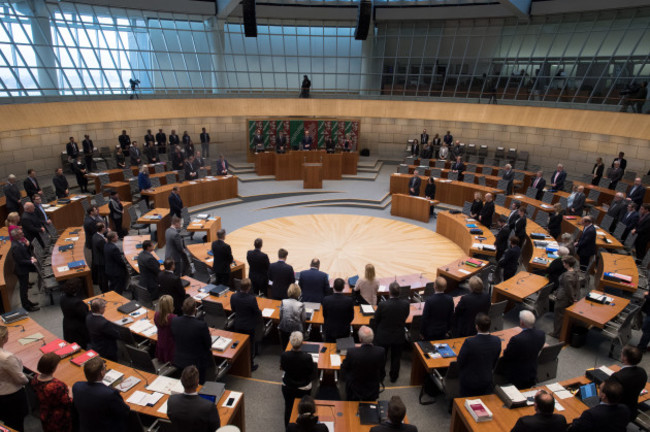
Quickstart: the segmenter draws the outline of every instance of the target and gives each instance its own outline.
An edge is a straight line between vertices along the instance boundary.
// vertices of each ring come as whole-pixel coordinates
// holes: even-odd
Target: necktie
[[[538,178],[535,180],[534,187],[537,188],[537,185],[539,181],[539,178]]]

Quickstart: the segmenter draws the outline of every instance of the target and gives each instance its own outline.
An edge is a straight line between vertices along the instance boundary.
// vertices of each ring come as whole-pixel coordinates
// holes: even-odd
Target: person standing
[[[108,283],[105,272],[105,262],[104,253],[105,245],[107,244],[105,235],[106,233],[106,226],[102,223],[98,223],[92,238],[92,266],[95,268],[94,273],[96,276],[96,282],[99,287],[101,292],[104,293],[108,291]]]
[[[170,216],[173,217],[175,216],[179,218],[182,218],[183,201],[179,193],[179,188],[176,186],[174,186],[168,198],[169,205],[170,211]]]
[[[357,282],[354,287],[354,291],[359,293],[362,299],[368,304],[373,306],[377,306],[377,293],[379,288],[379,284],[375,278],[375,267],[371,264],[366,264],[365,269],[364,278],[360,278]]]
[[[613,166],[608,175],[610,181],[609,190],[615,190],[618,183],[623,177],[624,171],[620,167],[620,161],[614,161]]]
[[[21,194],[16,185],[17,177],[13,174],[8,175],[8,181],[3,187],[3,191],[6,198],[6,207],[7,213],[16,212],[20,212],[21,206],[20,202]]]
[[[577,302],[579,293],[579,277],[578,273],[575,269],[576,261],[573,256],[566,256],[561,259],[566,271],[559,276],[558,283],[558,288],[556,292],[556,299],[554,309],[554,329],[551,336],[559,339],[564,317],[565,309]]]
[[[210,157],[210,135],[206,132],[206,128],[204,126],[200,135],[201,148],[202,146],[201,154],[203,157],[208,158]]]
[[[462,161],[462,156],[458,155],[460,156],[456,156],[456,161],[452,164],[451,168],[451,172],[457,173],[457,180],[459,181],[463,181],[464,177],[464,172],[466,168],[465,164]]]
[[[62,294],[60,300],[60,306],[63,317],[62,323],[63,331],[63,339],[71,343],[76,343],[86,350],[89,339],[88,330],[86,326],[86,316],[90,313],[89,306],[77,295],[83,285],[80,278],[67,279],[62,286]]]
[[[301,271],[299,275],[299,285],[302,291],[302,301],[309,302],[321,303],[323,298],[328,295],[330,291],[329,280],[327,273],[320,271],[320,260],[317,258],[311,259],[310,270]]]
[[[536,194],[535,199],[540,200],[542,199],[544,193],[544,189],[546,185],[546,181],[543,177],[543,171],[537,171],[536,176],[534,180],[531,185],[531,187],[537,190]]]
[[[593,256],[595,256],[597,251],[596,246],[596,230],[592,223],[591,216],[585,216],[582,220],[582,224],[584,227],[582,234],[577,242],[575,242],[576,252],[580,259],[580,264],[581,270],[586,270],[590,263]]]
[[[414,196],[419,196],[421,184],[421,180],[418,174],[414,173],[412,178],[409,181],[408,192],[409,190],[409,195]]]
[[[489,228],[492,224],[493,217],[495,210],[495,206],[493,201],[493,197],[491,193],[487,193],[485,196],[485,202],[481,211],[478,218],[481,223],[485,226]]]
[[[27,244],[25,244],[23,231],[19,228],[16,228],[10,232],[11,238],[11,246],[10,250],[14,263],[14,273],[19,281],[21,306],[29,312],[31,312],[39,310],[38,303],[32,302],[28,299],[29,279],[29,273],[37,271],[35,266],[36,262],[36,258],[32,257]]]
[[[389,286],[389,292],[390,298],[386,301],[380,302],[374,316],[376,331],[375,343],[379,346],[383,347],[386,355],[386,362],[388,359],[388,350],[391,352],[390,358],[391,362],[389,376],[392,383],[396,382],[399,376],[402,350],[405,340],[405,335],[404,330],[410,309],[408,302],[399,298],[400,292],[400,285],[396,282],[392,282]]]
[[[359,330],[358,335],[361,346],[348,349],[346,357],[341,366],[341,370],[345,377],[346,385],[346,400],[351,401],[374,401],[378,399],[380,386],[385,377],[385,352],[383,348],[378,346],[373,345],[374,334],[372,329],[366,326],[362,326]]]
[[[106,301],[102,298],[95,298],[90,303],[90,309],[91,313],[86,316],[86,324],[90,340],[88,348],[96,351],[101,356],[108,360],[117,361],[118,352],[117,341],[120,337],[119,333],[115,325],[104,317],[106,306]]]
[[[490,335],[489,331],[491,323],[490,317],[484,313],[479,313],[475,319],[476,335],[465,340],[458,354],[457,361],[459,370],[460,392],[460,397],[470,397],[483,395],[492,393],[494,388],[493,377],[493,370],[500,355],[501,351],[501,340],[496,336]]]
[[[7,426],[19,432],[24,432],[24,419],[28,413],[29,408],[25,386],[29,381],[27,377],[23,372],[23,365],[20,359],[3,347],[8,343],[9,333],[7,326],[0,325],[0,419]]]
[[[213,256],[213,270],[215,274],[216,281],[215,282],[216,285],[224,285],[229,286],[231,273],[231,265],[233,262],[233,257],[231,247],[225,241],[226,237],[226,233],[225,229],[220,229],[217,233],[217,240],[212,243],[211,248]]]
[[[560,414],[554,414],[555,400],[549,393],[544,390],[540,390],[535,394],[534,401],[535,414],[521,417],[517,421],[511,432],[565,432],[567,428],[566,418]]]
[[[307,75],[303,75],[303,80],[301,86],[300,98],[309,98],[310,96],[310,92],[311,82],[308,77]]]
[[[36,171],[32,168],[28,169],[28,174],[27,178],[23,181],[23,185],[25,190],[26,196],[33,200],[33,196],[37,194],[43,194],[42,189],[41,189],[37,179],[37,175]]]
[[[138,149],[137,141],[132,141],[129,149],[130,165],[133,166],[138,166],[143,163],[142,162],[142,154],[139,148]]]
[[[169,136],[169,140],[170,148],[174,148],[180,144],[180,140],[174,129],[172,129],[170,134]]]
[[[596,162],[592,170],[592,179],[591,184],[595,186],[598,186],[601,179],[602,179],[604,172],[604,166],[603,161],[601,157],[598,157]]]
[[[195,161],[194,154],[189,154],[187,159],[185,162],[185,180],[190,181],[197,180],[198,178],[199,164]]]
[[[611,169],[615,167],[615,163],[618,162],[621,170],[625,171],[627,166],[627,160],[624,158],[625,154],[624,152],[619,152],[618,157],[614,159],[611,165]]]
[[[43,355],[39,360],[37,365],[38,375],[33,377],[31,381],[31,386],[35,393],[39,403],[39,410],[41,423],[44,432],[72,432],[72,402],[69,389],[67,385],[58,379],[53,377],[53,375],[61,359],[57,354],[51,352]]]
[[[254,249],[247,252],[247,261],[249,265],[249,278],[252,282],[253,292],[257,295],[266,295],[268,286],[268,278],[270,262],[267,254],[261,251],[263,245],[263,241],[260,237],[254,240]]]
[[[155,137],[156,141],[156,145],[158,146],[159,153],[166,153],[167,140],[167,136],[166,135],[161,128],[159,130]]]
[[[628,407],[630,414],[630,421],[634,421],[638,413],[638,399],[641,392],[644,388],[648,378],[647,373],[643,367],[638,366],[642,358],[642,353],[640,349],[633,346],[627,345],[623,347],[621,354],[621,362],[623,365],[620,370],[612,374],[611,378],[616,380],[623,386],[623,392],[621,402]]]
[[[283,372],[282,383],[282,393],[285,401],[284,422],[288,425],[295,399],[301,398],[311,393],[312,385],[312,379],[316,370],[311,355],[302,351],[303,335],[301,331],[293,331],[289,337],[289,343],[291,346],[291,350],[282,352],[280,359],[280,368]]]
[[[436,278],[434,285],[434,294],[427,298],[425,302],[422,314],[421,333],[425,341],[446,339],[450,334],[452,321],[454,310],[454,304],[453,297],[444,293],[447,287],[447,283],[445,279],[440,276]]]
[[[278,261],[269,266],[268,277],[270,288],[270,298],[277,300],[282,300],[287,298],[287,292],[289,285],[295,282],[295,274],[292,266],[287,264],[286,261],[288,253],[285,249],[281,248],[278,252]]]
[[[171,322],[171,331],[173,336],[175,347],[173,364],[178,368],[183,369],[192,365],[196,366],[199,372],[199,384],[205,384],[208,366],[212,363],[212,355],[211,346],[212,342],[208,326],[204,321],[196,318],[196,301],[191,297],[187,297],[182,305],[183,316],[175,317]]]
[[[170,395],[168,402],[168,416],[173,427],[178,431],[207,432],[213,432],[219,428],[221,423],[217,406],[215,403],[205,399],[198,395],[199,377],[199,370],[194,366],[186,366],[182,372],[180,379],[184,389],[184,393]]]
[[[183,285],[180,277],[175,274],[175,262],[171,259],[166,259],[164,262],[164,271],[161,271],[158,276],[161,298],[166,295],[171,297],[173,300],[173,305],[172,309],[175,315],[182,315],[182,305],[184,301],[188,296]]]
[[[93,142],[89,137],[89,135],[85,134],[82,143],[83,152],[86,166],[88,170],[88,172],[92,172],[93,162],[93,156],[95,149]]]
[[[627,408],[621,401],[623,394],[623,386],[615,379],[610,377],[600,385],[600,389],[599,396],[601,403],[587,410],[583,411],[579,418],[574,419],[568,431],[571,432],[626,432],[630,414]]]
[[[428,134],[426,129],[423,129],[423,131],[421,134],[420,141],[423,146],[429,143],[429,134]]]
[[[60,168],[55,169],[55,174],[52,180],[53,185],[55,189],[55,191],[57,198],[66,198],[69,194],[69,185],[67,179],[63,174],[63,170],[64,169]]]
[[[69,141],[66,145],[66,152],[68,156],[68,162],[72,163],[72,162],[76,160],[80,152],[79,151],[79,147],[77,143],[75,142],[74,137],[69,137]]]
[[[336,278],[333,284],[333,294],[324,298],[322,304],[322,312],[324,320],[323,326],[324,328],[325,341],[333,343],[338,339],[347,337],[351,335],[350,327],[351,323],[354,318],[354,302],[351,297],[343,294],[342,292],[346,284],[342,278]]]
[[[484,288],[482,280],[476,276],[472,276],[469,281],[469,287],[471,292],[462,296],[455,309],[453,321],[454,337],[464,337],[476,334],[476,325],[475,318],[480,313],[487,314],[490,307],[490,298],[488,294],[484,292]]]
[[[510,195],[513,193],[514,175],[514,170],[513,172],[512,167],[510,164],[506,164],[505,167],[502,177],[503,180],[507,181],[506,195]]]
[[[306,312],[304,303],[300,301],[301,291],[299,286],[294,283],[288,288],[288,298],[281,301],[280,310],[280,320],[278,326],[280,333],[281,346],[283,349],[287,346],[291,333],[297,331],[301,332],[304,331],[304,324],[306,317]]]
[[[121,135],[118,137],[118,141],[121,148],[125,156],[129,156],[129,148],[131,144],[130,136],[126,134],[126,130],[123,130]]]
[[[650,240],[650,203],[644,203],[639,210],[639,221],[636,227],[630,232],[633,234],[637,234],[637,238],[635,242],[636,260],[641,261],[644,259],[647,249],[647,245]]]
[[[119,238],[116,232],[109,232],[107,235],[107,242],[104,247],[105,270],[108,283],[109,290],[114,291],[121,295],[126,287],[128,272],[122,253],[117,245],[118,240]]]
[[[521,251],[519,239],[515,236],[510,237],[510,246],[505,252],[501,258],[498,262],[498,266],[503,270],[503,280],[505,281],[513,277],[517,272],[519,265],[519,260],[521,255]]]
[[[72,170],[76,177],[77,183],[82,193],[89,193],[88,188],[88,179],[84,176],[88,173],[85,163],[81,159],[81,155],[78,155],[75,161],[72,162]]]
[[[157,303],[153,321],[156,326],[157,332],[157,337],[155,355],[159,362],[163,363],[172,362],[175,350],[175,345],[173,335],[171,329],[171,322],[177,315],[175,309],[175,302],[171,295],[162,295]],[[170,274],[171,277],[178,278],[174,275],[169,273],[163,272],[161,274]],[[182,306],[178,309],[182,311]]]
[[[566,173],[562,164],[558,164],[556,170],[551,177],[551,188],[555,191],[564,191],[564,183],[566,179]]]
[[[160,272],[160,262],[153,256],[154,246],[150,240],[145,240],[142,244],[142,251],[138,254],[137,261],[140,274],[139,284],[143,287],[146,288],[150,295],[152,300],[157,300],[160,294],[159,293],[158,276]]]
[[[230,305],[232,310],[235,314],[234,327],[235,332],[249,335],[251,343],[251,370],[254,371],[259,367],[253,362],[257,349],[257,344],[255,341],[255,331],[260,320],[262,320],[262,314],[257,301],[256,297],[250,294],[251,283],[250,279],[244,278],[241,282],[240,290],[234,293],[230,298]]]
[[[128,231],[124,229],[123,224],[124,207],[120,200],[119,195],[116,190],[110,190],[108,206],[109,210],[109,219],[112,221],[119,238],[122,239],[128,234]]]
[[[220,176],[229,174],[228,173],[228,163],[225,159],[223,155],[224,154],[220,154],[217,163],[217,171],[216,175],[220,175]]]
[[[503,353],[503,361],[505,365],[505,369],[508,382],[513,384],[519,389],[523,389],[533,387],[537,381],[537,362],[538,356],[545,343],[545,335],[543,331],[535,328],[535,316],[531,311],[523,310],[519,314],[519,321],[522,331],[510,339]]]
[[[165,260],[171,259],[174,263],[175,270],[174,273],[179,277],[183,275],[183,257],[186,257],[186,250],[183,238],[180,236],[181,224],[181,219],[172,215],[170,227],[165,232],[166,245],[165,252]]]

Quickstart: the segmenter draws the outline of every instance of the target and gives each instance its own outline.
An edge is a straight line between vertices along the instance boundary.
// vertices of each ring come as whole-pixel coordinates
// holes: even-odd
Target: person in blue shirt
[[[140,170],[139,176],[138,174],[138,184],[140,191],[152,189],[152,185],[149,177],[148,168],[144,167]]]

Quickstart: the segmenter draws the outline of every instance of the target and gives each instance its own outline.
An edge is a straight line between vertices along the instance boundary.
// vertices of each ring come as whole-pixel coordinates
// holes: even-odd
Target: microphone
[[[532,276],[532,273],[529,273],[529,274],[525,276],[518,279],[516,283],[516,285],[518,285],[523,281],[529,277]]]
[[[32,341],[34,342],[38,341],[42,341],[42,345],[40,346],[45,346],[46,344],[44,337],[35,338],[33,337],[25,337],[21,339]]]
[[[147,378],[142,374],[138,371],[138,369],[132,367],[132,371],[133,371],[141,377],[145,382],[145,384],[146,388],[150,384]]]
[[[25,329],[23,325],[18,324],[16,325],[11,325],[6,327],[9,327],[16,328],[20,327],[21,328],[20,332],[25,332]]]

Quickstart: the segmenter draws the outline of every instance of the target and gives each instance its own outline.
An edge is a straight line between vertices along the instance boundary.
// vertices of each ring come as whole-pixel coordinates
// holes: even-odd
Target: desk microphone
[[[32,341],[42,341],[42,345],[40,346],[45,346],[46,344],[44,337],[40,337],[36,338],[32,337],[23,337],[25,338],[20,338],[22,339]]]
[[[145,386],[148,387],[150,383],[149,383],[148,379],[135,368],[132,368],[132,372],[133,371],[139,375],[145,382]]]
[[[518,285],[523,281],[529,277],[532,276],[532,273],[529,273],[529,274],[523,277],[518,279],[516,283],[516,285]]]
[[[11,325],[6,327],[10,327],[15,328],[19,327],[21,328],[20,332],[25,332],[25,329],[23,325],[18,324],[16,325]]]

